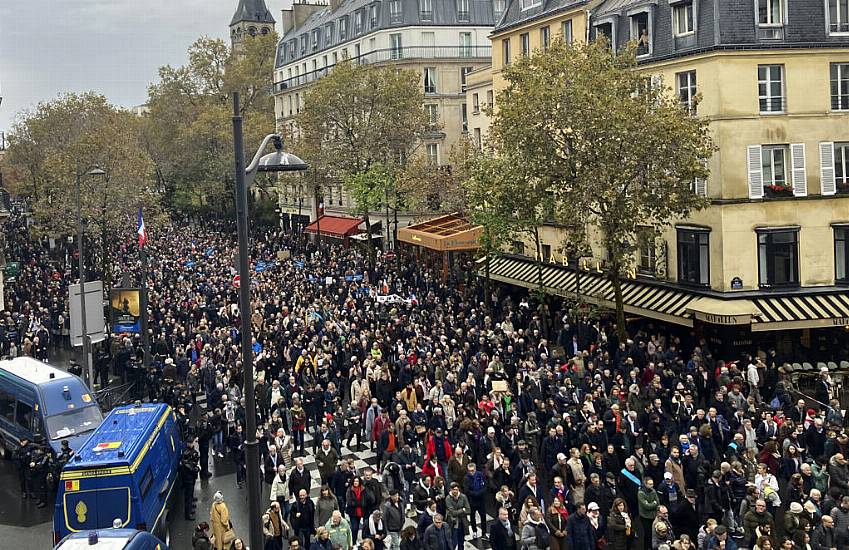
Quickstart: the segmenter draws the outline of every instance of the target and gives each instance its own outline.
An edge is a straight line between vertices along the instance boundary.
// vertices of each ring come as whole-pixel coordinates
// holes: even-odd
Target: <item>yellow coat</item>
[[[223,501],[218,503],[213,503],[210,513],[210,526],[213,532],[214,538],[214,545],[217,550],[225,550],[224,543],[224,533],[230,529],[231,522],[228,508]]]

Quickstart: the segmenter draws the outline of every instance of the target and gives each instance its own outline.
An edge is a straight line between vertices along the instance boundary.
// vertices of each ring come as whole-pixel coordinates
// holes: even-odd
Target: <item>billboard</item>
[[[113,288],[110,293],[110,307],[112,328],[112,332],[117,334],[126,333],[141,333],[141,293],[140,289],[134,288]]]
[[[103,295],[103,285],[101,281],[90,281],[85,283],[85,293],[84,308],[79,284],[69,285],[70,317],[70,335],[72,346],[77,347],[83,345],[82,326],[82,312],[85,311],[88,336],[92,344],[105,340],[105,329]]]

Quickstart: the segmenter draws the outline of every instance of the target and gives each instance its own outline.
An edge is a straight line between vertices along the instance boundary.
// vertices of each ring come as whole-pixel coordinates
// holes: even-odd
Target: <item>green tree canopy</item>
[[[490,136],[503,169],[511,174],[496,181],[510,187],[503,195],[514,197],[515,204],[510,210],[517,227],[527,227],[544,219],[572,224],[578,239],[588,226],[598,229],[608,259],[609,275],[616,294],[618,329],[625,330],[620,278],[631,263],[639,235],[647,228],[655,232],[707,205],[693,190],[695,180],[707,177],[706,162],[714,150],[707,122],[691,116],[667,88],[638,69],[633,46],[613,53],[605,41],[571,46],[557,40],[553,45],[505,68],[503,75],[508,85],[499,95]],[[578,249],[583,243],[574,242],[569,245]]]

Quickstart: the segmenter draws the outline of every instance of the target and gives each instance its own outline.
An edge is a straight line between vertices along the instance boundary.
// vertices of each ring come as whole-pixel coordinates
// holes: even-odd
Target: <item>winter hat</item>
[[[802,505],[800,503],[796,502],[792,502],[790,505],[789,509],[790,513],[797,514],[798,514],[802,513],[803,509]]]
[[[216,503],[223,502],[224,498],[223,495],[221,491],[217,491],[213,496],[213,501]]]

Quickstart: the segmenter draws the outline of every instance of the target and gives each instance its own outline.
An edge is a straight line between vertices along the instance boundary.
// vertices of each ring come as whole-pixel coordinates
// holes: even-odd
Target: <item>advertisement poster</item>
[[[139,333],[141,329],[140,304],[140,289],[112,289],[110,296],[110,303],[112,326],[113,333]]]

